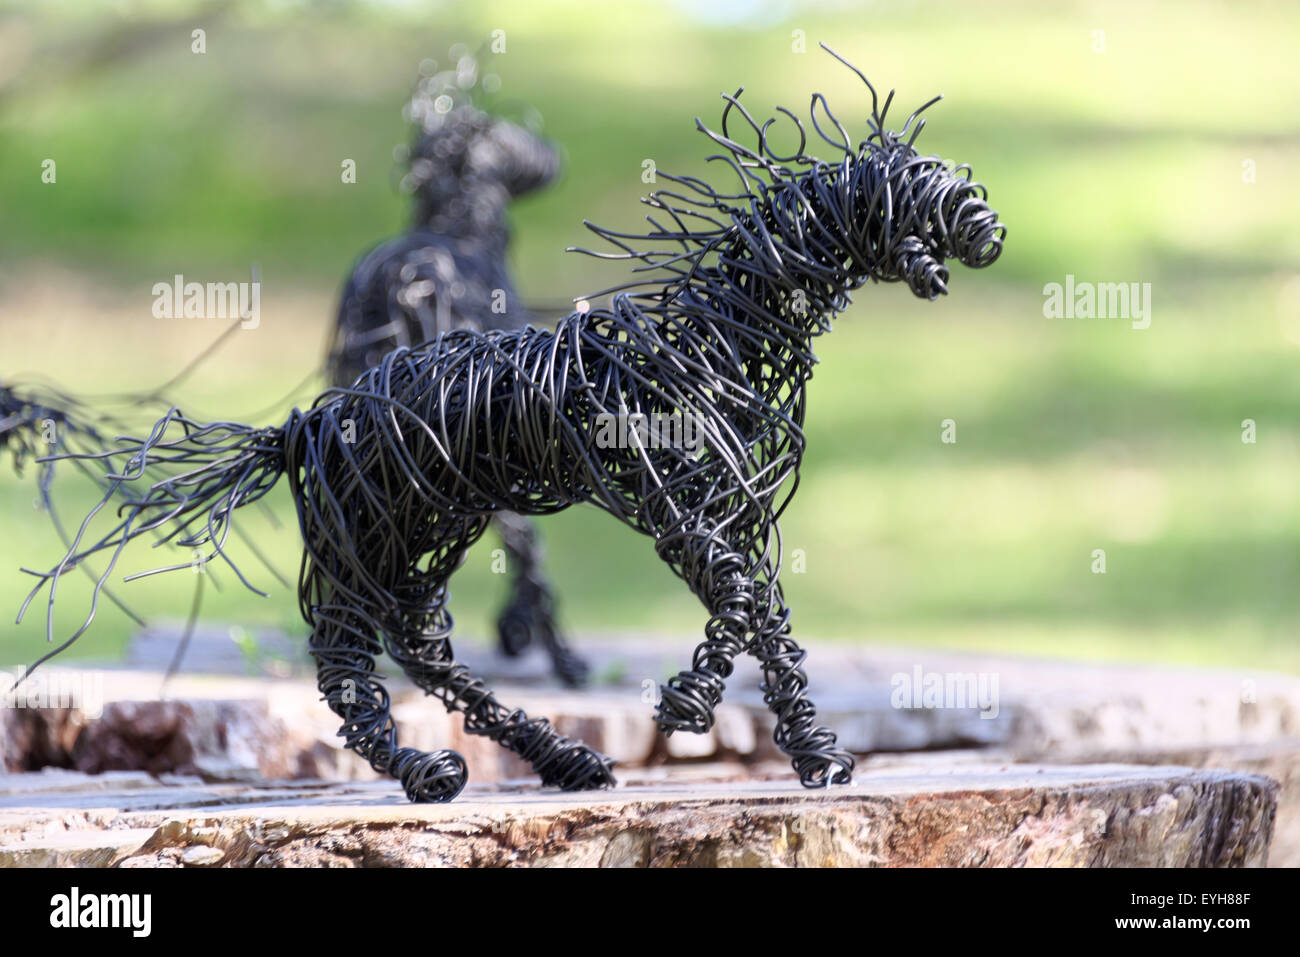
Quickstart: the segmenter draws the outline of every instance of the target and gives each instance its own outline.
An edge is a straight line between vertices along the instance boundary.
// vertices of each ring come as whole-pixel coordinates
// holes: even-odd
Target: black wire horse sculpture
[[[41,574],[31,596],[88,556],[108,549],[113,559],[143,530],[162,529],[184,547],[206,546],[222,557],[231,513],[288,477],[305,546],[299,593],[322,694],[343,721],[341,736],[376,769],[400,779],[411,801],[450,801],[467,781],[461,755],[400,747],[375,660],[385,650],[419,686],[465,717],[467,731],[487,736],[527,760],[545,785],[582,790],[612,785],[611,760],[499,699],[453,657],[447,580],[499,511],[543,516],[586,501],[653,538],[656,550],[711,614],[691,665],[662,686],[655,719],[664,732],[708,730],[737,655],[748,651],[760,662],[766,703],[777,718],[773,737],[806,787],[848,783],[855,760],[817,718],[779,582],[782,550],[778,519],[791,498],[804,448],[805,387],[814,367],[813,341],[866,281],[903,282],[919,298],[934,299],[947,291],[949,258],[978,269],[998,259],[1006,233],[966,166],[953,169],[913,148],[924,123],[915,112],[898,132],[889,131],[874,89],[855,68],[873,96],[869,136],[855,145],[820,95],[812,97],[812,127],[840,156],[831,164],[807,154],[804,128],[789,110],[800,144],[783,156],[768,139],[774,119],[759,125],[734,96],[726,96],[720,132],[696,125],[722,151],[713,157],[737,177],[737,191],[723,192],[694,177],[664,176],[675,186],[649,195],[651,231],[639,237],[593,227],[646,277],[616,288],[609,307],[570,315],[553,331],[450,331],[419,347],[389,352],[350,387],[332,389],[280,427],[195,423],[174,410],[145,437],[100,455],[120,464],[110,480],[129,486],[146,467],[168,466],[175,477],[150,484],[123,509],[116,527],[93,545],[77,540],[60,566]],[[608,416],[691,415],[702,432],[698,447],[599,440]],[[758,139],[752,148],[731,137],[735,113]]]
[[[505,265],[509,233],[505,212],[510,201],[553,182],[561,166],[556,149],[528,128],[479,107],[484,77],[477,57],[466,53],[455,58],[454,68],[421,78],[407,109],[417,131],[401,186],[415,195],[414,226],[408,233],[375,248],[359,260],[344,290],[326,368],[331,384],[348,387],[387,353],[400,346],[414,347],[453,329],[516,330],[542,323],[517,296]],[[506,656],[517,657],[536,639],[549,654],[555,674],[566,685],[585,684],[590,666],[570,648],[556,623],[552,590],[541,570],[543,548],[532,521],[504,510],[494,517],[511,573],[511,596],[497,620],[499,648]]]

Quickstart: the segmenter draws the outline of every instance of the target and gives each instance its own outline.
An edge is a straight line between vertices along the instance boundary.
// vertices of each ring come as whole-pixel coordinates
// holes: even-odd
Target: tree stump
[[[1278,785],[1262,776],[1181,768],[1108,765],[1069,767],[896,762],[874,771],[868,763],[851,786],[809,791],[788,780],[754,780],[782,769],[715,765],[653,768],[613,791],[570,794],[524,785],[473,785],[450,805],[410,805],[391,782],[238,785],[205,783],[194,778],[119,772],[95,776],[56,770],[0,778],[0,866],[244,867],[487,866],[1065,866],[1261,866],[1267,863]]]

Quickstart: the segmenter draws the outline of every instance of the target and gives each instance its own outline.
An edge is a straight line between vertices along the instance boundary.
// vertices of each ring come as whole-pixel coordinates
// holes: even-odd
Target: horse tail
[[[24,602],[17,618],[20,623],[32,601],[48,585],[47,640],[53,641],[53,606],[59,580],[65,574],[101,552],[107,555],[106,565],[95,582],[88,614],[75,634],[27,668],[29,672],[73,643],[91,626],[104,585],[128,543],[154,532],[160,545],[167,543],[193,550],[211,549],[204,562],[220,555],[249,590],[266,595],[251,584],[224,551],[235,509],[261,499],[277,483],[288,467],[286,448],[300,415],[296,409],[286,426],[258,427],[229,422],[201,423],[188,419],[174,407],[154,425],[146,438],[119,437],[101,450],[68,452],[36,460],[103,460],[109,467],[103,478],[104,495],[82,521],[62,560],[48,571],[23,570],[39,579]],[[116,497],[117,523],[97,540],[88,532],[94,519]],[[127,581],[162,572],[194,566],[194,559],[129,576]]]

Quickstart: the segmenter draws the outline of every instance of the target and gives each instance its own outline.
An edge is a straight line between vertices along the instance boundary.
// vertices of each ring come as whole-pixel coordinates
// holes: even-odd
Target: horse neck
[[[800,263],[781,261],[778,269],[757,261],[751,245],[738,237],[720,254],[720,265],[699,268],[678,285],[670,310],[683,330],[683,338],[697,335],[733,357],[737,368],[749,374],[761,365],[776,366],[799,388],[812,375],[814,340],[829,329],[830,320],[850,303],[849,291],[859,285],[847,273],[830,275],[828,270],[809,269]],[[752,227],[752,220],[738,223],[737,233],[742,226]],[[761,216],[761,209],[751,215]]]
[[[754,399],[774,410],[794,411],[794,422],[802,421],[803,395],[815,361],[811,342],[823,328],[815,321],[790,322],[749,303],[734,289],[728,289],[724,275],[718,269],[702,269],[676,289],[676,294],[645,310],[654,316],[655,334],[667,347],[684,355],[690,363],[704,362],[710,370],[708,390],[729,392],[735,409],[751,407]],[[785,413],[778,413],[771,422],[784,418]]]
[[[506,214],[509,196],[503,187],[479,185],[468,186],[447,201],[440,202],[429,196],[422,197],[415,210],[415,227],[453,238],[477,240],[504,249],[508,241],[509,232]]]

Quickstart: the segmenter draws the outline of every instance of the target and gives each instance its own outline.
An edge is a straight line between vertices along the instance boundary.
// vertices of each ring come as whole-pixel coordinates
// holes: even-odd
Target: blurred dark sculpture
[[[40,576],[32,597],[71,566],[151,530],[187,548],[207,547],[223,558],[231,513],[288,477],[306,547],[299,592],[323,696],[340,717],[346,745],[401,781],[412,801],[448,801],[464,787],[467,769],[459,753],[401,748],[374,659],[385,650],[418,686],[464,716],[467,731],[486,736],[528,760],[544,784],[572,790],[612,785],[611,760],[555,731],[549,722],[503,704],[453,656],[447,582],[465,553],[500,511],[539,515],[590,502],[653,539],[655,550],[701,601],[711,615],[690,667],[663,685],[655,719],[664,733],[708,731],[738,654],[757,657],[777,743],[806,787],[848,783],[855,760],[818,721],[781,587],[782,547],[778,519],[793,493],[805,446],[802,424],[815,340],[867,281],[902,282],[918,297],[934,300],[947,291],[949,259],[979,269],[999,258],[1006,232],[967,167],[951,168],[913,148],[924,122],[916,110],[896,133],[883,125],[893,94],[881,105],[869,83],[873,107],[866,137],[855,142],[819,94],[812,97],[812,127],[835,157],[827,162],[810,155],[804,125],[788,110],[787,153],[772,144],[774,119],[759,123],[730,95],[718,131],[696,124],[709,139],[729,186],[661,173],[672,185],[649,195],[651,229],[641,236],[591,227],[633,264],[634,280],[615,289],[610,307],[572,313],[553,331],[449,331],[416,348],[390,351],[348,388],[334,388],[279,427],[198,423],[173,410],[149,435],[105,452],[112,483],[133,487],[145,467],[168,467],[175,477],[138,488],[116,527],[94,543],[75,542],[63,563]],[[692,421],[694,441],[650,441],[608,425],[637,421]]]
[[[325,374],[333,385],[348,386],[393,348],[417,346],[451,330],[516,330],[542,322],[522,304],[505,266],[508,241],[507,206],[514,199],[550,183],[560,171],[557,151],[528,128],[484,111],[476,101],[485,79],[478,59],[466,53],[457,57],[453,69],[420,79],[408,108],[416,133],[402,187],[414,193],[414,220],[410,232],[373,249],[358,262],[343,292]],[[511,575],[511,596],[497,621],[500,650],[509,657],[518,656],[536,639],[548,652],[556,676],[568,686],[582,685],[588,676],[588,664],[570,649],[555,620],[552,591],[542,572],[542,547],[532,521],[504,511],[495,519]]]

